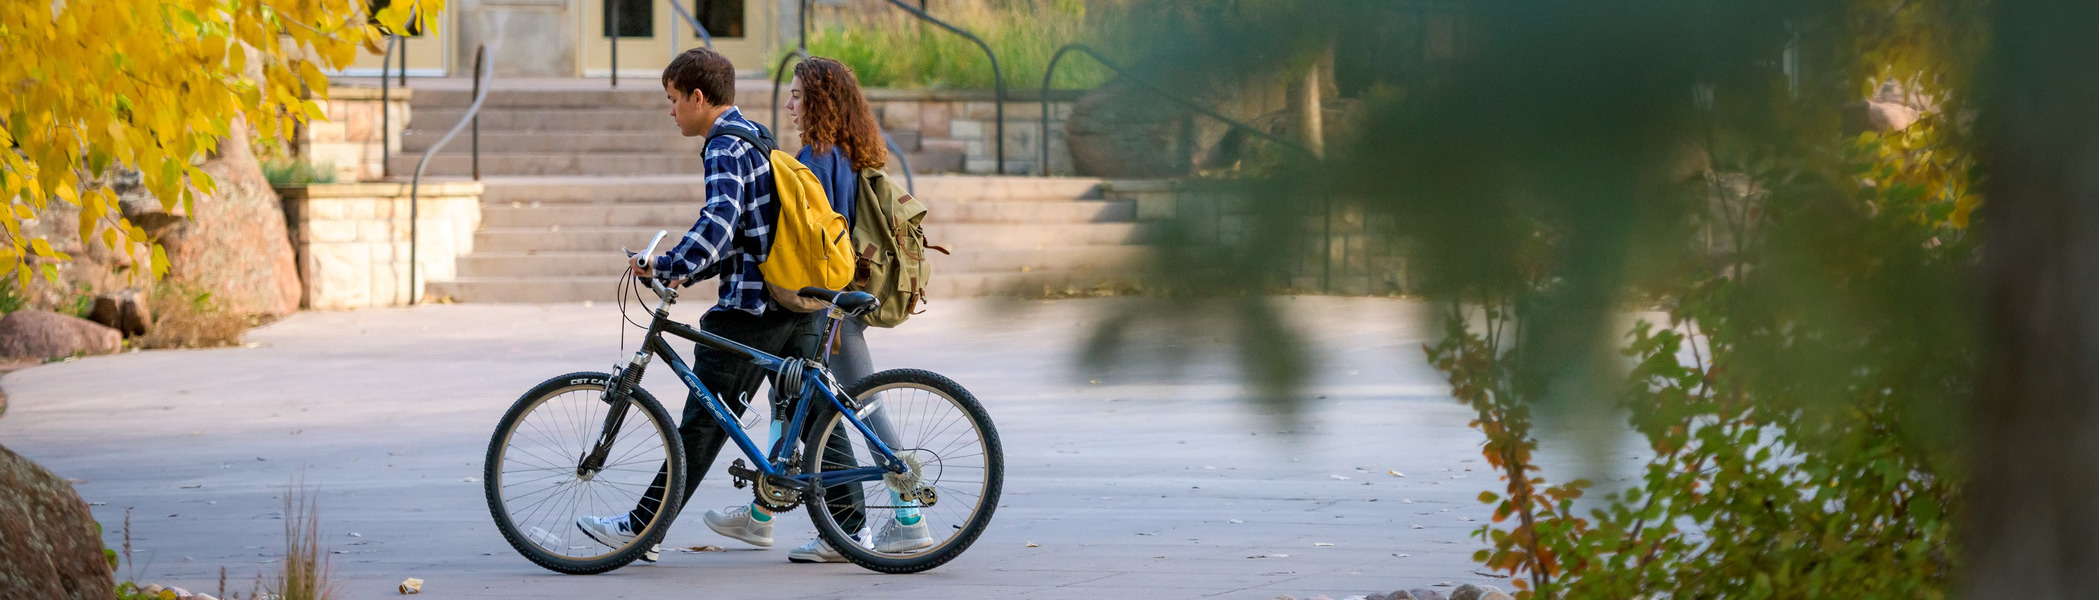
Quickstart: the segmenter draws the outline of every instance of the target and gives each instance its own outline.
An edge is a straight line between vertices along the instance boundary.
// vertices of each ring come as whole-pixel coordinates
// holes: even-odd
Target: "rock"
[[[1402,590],[1392,592],[1390,595],[1386,596],[1387,600],[1416,600],[1414,596],[1407,591]]]
[[[1479,600],[1486,592],[1486,590],[1477,586],[1470,584],[1463,584],[1454,589],[1449,596],[1449,600]]]
[[[42,310],[24,309],[0,318],[0,358],[37,360],[66,357],[78,354],[106,354],[116,352],[120,347],[122,336],[117,330],[84,319]]]
[[[171,587],[166,588],[167,591],[171,591],[179,598],[183,598],[193,596],[186,590],[179,587]]]
[[[1513,597],[1498,590],[1494,590],[1488,592],[1481,597],[1481,600],[1515,600]]]
[[[1444,595],[1437,591],[1425,588],[1417,588],[1408,591],[1414,600],[1448,600]]]
[[[64,479],[0,445],[0,555],[9,559],[0,561],[0,598],[108,599],[115,585],[90,508]]]
[[[150,595],[156,595],[165,589],[158,584],[150,584],[138,590],[143,594]]]
[[[1184,131],[1189,112],[1171,102],[1160,100],[1149,91],[1118,78],[1085,93],[1076,102],[1066,123],[1067,142],[1076,172],[1082,176],[1116,178],[1155,178],[1189,175],[1191,151],[1186,140],[1193,133]]]
[[[116,329],[125,337],[137,337],[145,334],[152,323],[151,311],[141,294],[135,290],[128,289],[98,296],[94,299],[93,307],[88,320]]]
[[[219,144],[217,155],[199,167],[216,181],[216,192],[193,200],[193,213],[185,224],[164,226],[160,239],[168,253],[171,280],[197,287],[233,313],[279,315],[296,311],[302,291],[280,198],[264,177],[257,160],[247,146],[248,127],[236,121],[230,136]]]
[[[1843,124],[1848,134],[1869,131],[1885,133],[1903,130],[1915,123],[1923,113],[1915,108],[1897,103],[1868,100],[1847,106],[1843,113]]]
[[[200,592],[190,596],[190,600],[219,600],[219,599],[209,594]]]

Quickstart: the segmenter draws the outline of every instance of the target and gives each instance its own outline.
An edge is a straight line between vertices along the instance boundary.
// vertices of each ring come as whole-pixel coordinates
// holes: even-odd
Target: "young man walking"
[[[682,136],[707,136],[703,157],[706,201],[694,226],[664,255],[632,268],[634,275],[690,284],[712,277],[720,278],[719,303],[702,317],[700,329],[779,357],[811,357],[817,354],[818,335],[809,315],[784,309],[770,300],[759,264],[766,260],[779,214],[774,178],[766,151],[725,132],[738,129],[759,138],[763,129],[748,120],[734,104],[736,74],[730,61],[712,50],[696,47],[677,56],[663,71],[663,88],[671,103],[670,113]],[[763,373],[755,366],[704,346],[697,346],[692,368],[704,385],[740,416]],[[689,499],[728,438],[697,402],[687,400],[679,427],[687,467],[682,499]],[[633,510],[622,515],[581,517],[576,525],[594,540],[616,548],[631,542],[656,515],[663,502],[667,478],[663,472]],[[747,506],[727,511],[709,511],[704,521],[716,532],[757,546],[770,547],[773,516]],[[653,563],[659,555],[652,547],[643,559]]]

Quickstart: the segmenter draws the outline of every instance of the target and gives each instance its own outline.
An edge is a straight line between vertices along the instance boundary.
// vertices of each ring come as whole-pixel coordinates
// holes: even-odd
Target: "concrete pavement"
[[[569,371],[604,369],[623,357],[618,311],[610,305],[458,305],[299,314],[248,334],[252,347],[135,353],[40,366],[0,378],[11,404],[0,424],[0,443],[72,479],[118,547],[124,510],[131,507],[134,560],[118,576],[214,592],[221,566],[244,596],[256,574],[274,568],[283,543],[282,492],[297,478],[318,490],[325,543],[344,599],[389,597],[401,578],[420,577],[427,598],[667,598],[671,597],[918,598],[1273,598],[1279,594],[1345,596],[1446,583],[1508,583],[1477,573],[1469,556],[1484,545],[1468,535],[1490,516],[1474,497],[1501,484],[1478,456],[1479,436],[1423,357],[1419,303],[1385,299],[1296,298],[1279,300],[1324,349],[1313,401],[1292,431],[1269,410],[1244,398],[1230,355],[1203,334],[1179,344],[1148,334],[1145,357],[1180,356],[1179,368],[1141,361],[1115,376],[1078,372],[1074,350],[1115,300],[944,301],[902,328],[869,332],[878,368],[922,367],[948,374],[983,400],[1000,429],[1008,462],[1004,498],[991,528],[971,550],[947,566],[914,576],[881,575],[850,565],[790,565],[784,551],[814,534],[799,512],[781,521],[774,550],[745,549],[706,530],[690,510],[666,538],[666,546],[720,545],[729,552],[667,553],[664,561],[597,576],[565,576],[542,570],[516,554],[493,528],[477,479],[489,435],[506,406],[533,383]],[[746,502],[749,491],[732,489],[721,469],[736,453],[729,449],[693,499],[694,510]],[[657,368],[647,380],[659,398],[682,398],[666,369]]]

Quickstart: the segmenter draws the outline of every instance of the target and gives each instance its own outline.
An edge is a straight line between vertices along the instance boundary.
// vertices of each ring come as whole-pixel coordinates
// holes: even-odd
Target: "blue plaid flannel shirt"
[[[761,130],[733,106],[715,121],[703,154],[706,200],[696,224],[664,255],[654,260],[656,276],[672,280],[685,280],[686,285],[718,275],[721,280],[717,309],[730,308],[763,315],[766,305],[765,282],[759,268],[770,250],[779,211],[774,199],[776,188],[767,154],[735,136],[719,135],[726,128],[742,128],[755,134]]]

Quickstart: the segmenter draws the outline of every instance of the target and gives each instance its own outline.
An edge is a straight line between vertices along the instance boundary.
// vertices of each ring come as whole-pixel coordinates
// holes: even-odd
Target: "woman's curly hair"
[[[835,147],[843,150],[855,169],[885,167],[885,146],[877,124],[852,70],[837,60],[811,56],[794,67],[794,75],[802,84],[801,139],[803,145],[816,148]]]

